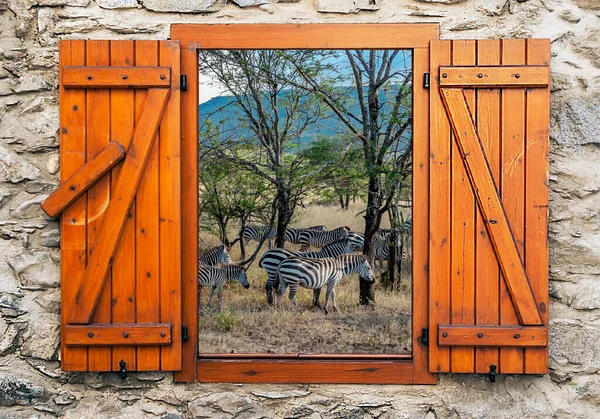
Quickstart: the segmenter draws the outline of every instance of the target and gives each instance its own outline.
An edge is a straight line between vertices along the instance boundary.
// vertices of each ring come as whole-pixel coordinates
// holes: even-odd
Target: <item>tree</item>
[[[274,187],[277,229],[276,245],[283,246],[285,231],[297,206],[305,195],[314,178],[324,168],[318,168],[312,171],[302,152],[302,135],[309,126],[316,123],[322,116],[319,104],[311,93],[296,87],[301,77],[295,67],[303,63],[291,63],[274,50],[206,50],[200,52],[200,71],[210,76],[232,98],[228,105],[235,116],[236,125],[229,130],[218,129],[217,134],[204,137],[212,144],[212,150],[219,158],[234,163],[239,169],[255,174]],[[308,52],[304,59],[311,60],[316,52]],[[226,126],[216,121],[219,127]]]
[[[380,226],[382,217],[393,203],[394,195],[399,190],[393,183],[396,177],[390,169],[402,168],[401,159],[408,160],[410,154],[411,100],[411,69],[409,65],[409,53],[399,50],[353,50],[340,53],[345,55],[346,62],[339,57],[337,62],[323,60],[306,62],[302,56],[302,52],[281,52],[296,68],[302,79],[302,83],[297,86],[317,95],[349,131],[362,145],[366,173],[368,181],[367,207],[365,213],[365,244],[363,253],[372,259],[371,251],[375,232]],[[360,304],[367,305],[374,300],[373,285],[361,277],[360,284]],[[404,152],[394,146],[405,143]],[[347,63],[346,70],[340,68],[343,62]]]

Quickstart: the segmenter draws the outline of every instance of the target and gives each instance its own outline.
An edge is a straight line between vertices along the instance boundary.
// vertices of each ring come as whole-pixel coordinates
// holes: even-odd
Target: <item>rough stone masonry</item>
[[[312,418],[437,418],[448,417],[593,418],[600,414],[600,0],[139,0],[0,0],[0,291],[0,417],[85,417],[232,418],[277,417]],[[482,38],[543,37],[552,39],[552,71],[550,233],[551,258],[550,267],[550,374],[543,377],[502,376],[493,386],[481,376],[442,375],[438,386],[175,385],[168,373],[139,373],[124,381],[113,374],[68,374],[59,370],[59,234],[57,222],[44,217],[39,204],[58,184],[58,40],[62,38],[167,39],[171,23],[441,22],[443,38]]]

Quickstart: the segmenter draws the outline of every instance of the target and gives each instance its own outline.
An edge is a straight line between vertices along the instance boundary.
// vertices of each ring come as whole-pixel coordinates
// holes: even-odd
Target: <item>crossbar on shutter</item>
[[[456,66],[454,67],[440,67],[440,87],[490,88],[547,87],[549,84],[550,74],[548,66],[479,66],[475,67],[469,66]]]

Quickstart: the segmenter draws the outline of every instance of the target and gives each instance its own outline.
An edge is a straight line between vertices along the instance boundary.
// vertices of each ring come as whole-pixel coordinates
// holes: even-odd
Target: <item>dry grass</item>
[[[267,306],[264,286],[267,277],[256,261],[247,272],[251,287],[247,290],[236,283],[228,283],[223,292],[223,308],[219,311],[215,297],[212,308],[206,306],[209,289],[200,290],[200,336],[199,349],[201,353],[367,353],[399,353],[411,350],[411,303],[410,276],[402,277],[401,290],[393,292],[382,289],[377,281],[375,286],[376,306],[371,308],[357,306],[358,296],[358,276],[344,278],[336,287],[336,299],[340,312],[326,315],[321,311],[312,309],[312,290],[300,288],[297,297],[300,310],[294,310],[286,294],[283,298],[281,309]],[[303,211],[293,225],[302,227],[319,224],[332,228],[345,224],[355,231],[362,231],[364,219],[353,216],[360,208],[352,208],[348,211],[342,211],[335,207],[313,206]],[[206,247],[219,243],[215,237],[202,235],[202,242]],[[239,260],[239,246],[232,250],[232,260]],[[247,252],[253,252],[255,244],[251,243]],[[324,289],[321,298],[322,304],[325,296]]]

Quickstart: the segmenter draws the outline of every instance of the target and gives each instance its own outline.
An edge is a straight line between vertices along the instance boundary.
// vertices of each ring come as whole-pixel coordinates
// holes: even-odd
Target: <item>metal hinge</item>
[[[421,335],[418,339],[420,343],[424,345],[428,345],[429,341],[429,329],[427,328],[423,328],[422,331]]]
[[[187,91],[188,86],[187,85],[187,75],[183,74],[181,74],[180,77],[180,90],[183,91]]]
[[[120,360],[119,365],[120,369],[119,371],[121,379],[125,379],[127,378],[127,374],[128,372],[126,367],[126,363],[124,360]]]
[[[424,73],[423,83],[423,87],[425,88],[429,88],[430,86],[430,73],[426,72],[427,73]]]
[[[182,326],[182,331],[181,336],[182,342],[187,342],[189,339],[188,331],[188,327],[186,326]]]

